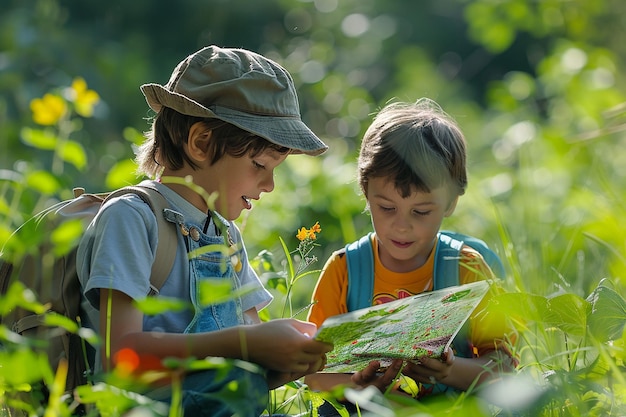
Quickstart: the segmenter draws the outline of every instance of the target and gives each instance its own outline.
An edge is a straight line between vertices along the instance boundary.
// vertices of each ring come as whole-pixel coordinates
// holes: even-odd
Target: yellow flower
[[[321,232],[321,228],[318,221],[309,229],[303,227],[299,229],[297,234],[296,237],[301,241],[308,239],[312,240],[316,240],[316,233],[320,233]]]
[[[76,113],[84,117],[92,117],[94,106],[99,102],[100,98],[98,94],[93,90],[88,90],[86,82],[82,77],[78,77],[73,80],[69,93],[70,100],[74,102]]]
[[[31,100],[30,107],[33,114],[33,119],[37,124],[44,125],[55,125],[65,114],[67,110],[67,104],[60,96],[47,93],[42,98],[38,98]]]
[[[309,230],[304,227],[302,227],[302,228],[298,230],[298,232],[296,236],[298,240],[303,241],[308,237],[309,237]]]

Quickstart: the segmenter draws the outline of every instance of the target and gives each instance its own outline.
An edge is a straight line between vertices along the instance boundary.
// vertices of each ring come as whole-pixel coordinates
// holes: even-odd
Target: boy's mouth
[[[392,240],[392,243],[397,247],[402,248],[406,248],[410,246],[411,246],[412,242],[408,242]]]
[[[246,196],[242,196],[242,200],[243,198],[245,208],[249,210],[249,209],[253,208],[252,207],[251,199],[250,198]]]

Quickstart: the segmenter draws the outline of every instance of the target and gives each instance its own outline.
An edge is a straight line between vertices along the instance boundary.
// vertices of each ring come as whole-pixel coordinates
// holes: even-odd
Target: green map
[[[417,360],[422,357],[441,357],[444,350],[450,343],[489,289],[489,284],[486,280],[442,289],[354,311],[326,319],[316,334],[315,339],[335,344],[333,350],[327,356],[327,365],[322,372],[331,373],[350,373],[362,370],[371,360],[380,360],[383,367],[388,365],[394,359]]]

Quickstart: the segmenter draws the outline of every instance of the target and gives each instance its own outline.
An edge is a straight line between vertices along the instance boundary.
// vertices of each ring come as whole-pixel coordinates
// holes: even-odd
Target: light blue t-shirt
[[[158,232],[156,218],[148,205],[139,197],[133,194],[127,194],[111,200],[104,205],[87,229],[79,245],[77,255],[77,267],[79,278],[88,302],[83,304],[92,326],[97,330],[98,324],[99,290],[104,289],[113,289],[124,293],[135,300],[145,298],[150,290],[149,280],[158,242]],[[189,261],[183,235],[179,234],[176,257],[171,273],[160,291],[160,296],[169,297],[191,302]],[[242,268],[237,274],[242,286],[252,286],[254,290],[246,293],[241,299],[243,312],[256,306],[257,311],[268,305],[273,297],[263,286],[257,275],[249,264],[244,245],[241,258]],[[168,312],[154,316],[144,315],[143,330],[182,333],[193,317],[193,310],[189,309],[181,312]],[[157,182],[150,181],[170,203],[171,209],[183,215],[185,220],[201,225],[207,220],[207,214],[199,210],[171,189]],[[229,222],[231,236],[236,243],[242,243],[242,238],[239,230],[233,222]],[[206,234],[215,234],[212,219]]]

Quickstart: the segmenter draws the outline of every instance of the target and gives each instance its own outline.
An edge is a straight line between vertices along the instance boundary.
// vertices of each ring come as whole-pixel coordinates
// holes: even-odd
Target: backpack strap
[[[133,186],[127,186],[110,193],[107,197],[108,199],[130,193],[138,195],[145,203],[149,205],[156,217],[158,229],[158,243],[155,256],[155,260],[152,266],[150,278],[150,291],[148,295],[153,296],[158,294],[161,288],[167,279],[172,269],[177,251],[177,230],[175,224],[166,220],[163,214],[164,210],[168,208],[169,204],[165,198],[156,188],[143,182],[142,184]]]
[[[464,245],[471,247],[480,253],[496,277],[503,277],[505,272],[502,262],[495,252],[489,248],[487,244],[480,239],[460,233],[445,230],[441,230],[438,234],[438,243],[436,248],[434,270],[434,288],[435,290],[447,287],[460,285],[459,274],[459,269],[460,251]],[[472,345],[469,342],[469,326],[467,321],[453,340],[453,346],[458,356],[470,358],[473,357]]]
[[[433,285],[433,290],[437,290],[448,287],[459,285],[459,266],[460,252],[464,242],[455,238],[443,231],[438,234],[438,241],[435,250],[433,273],[434,280]]]
[[[346,259],[348,270],[348,280],[347,297],[346,299],[348,311],[351,311],[371,306],[373,293],[374,279],[374,266],[373,247],[371,241],[372,231],[356,241],[345,246]],[[351,280],[358,283],[358,285],[351,285]]]
[[[349,311],[371,306],[373,290],[374,270],[373,248],[371,242],[371,232],[356,241],[345,246],[348,275],[347,306]],[[440,232],[438,236],[438,243],[435,250],[434,277],[434,290],[459,285],[459,267],[458,263],[460,251],[463,245],[463,241],[456,239],[446,232]],[[359,285],[351,285],[351,281],[357,277]]]
[[[494,273],[496,277],[504,277],[504,267],[499,257],[488,246],[485,242],[477,238],[459,233],[445,230],[441,230],[438,234],[438,243],[436,247],[433,273],[434,279],[433,290],[459,285],[459,266],[460,252],[464,244],[470,246],[481,254]],[[371,242],[371,232],[357,241],[346,245],[345,249],[348,272],[347,306],[349,311],[371,306],[373,290],[374,270],[373,248]],[[351,285],[351,280],[358,276],[359,285]]]
[[[443,288],[447,286],[455,285],[459,285],[458,270],[458,261],[460,258],[460,251],[463,245],[468,246],[479,252],[496,277],[501,278],[505,276],[505,269],[501,260],[495,252],[482,240],[478,238],[460,233],[447,230],[441,230],[438,234],[439,243],[437,246],[435,257],[434,276],[444,280],[438,288],[436,280],[434,289]]]

